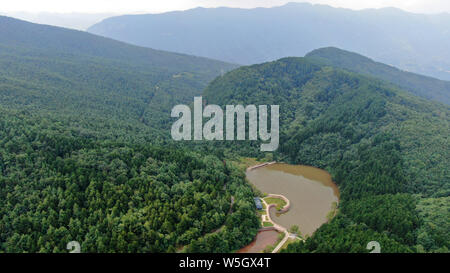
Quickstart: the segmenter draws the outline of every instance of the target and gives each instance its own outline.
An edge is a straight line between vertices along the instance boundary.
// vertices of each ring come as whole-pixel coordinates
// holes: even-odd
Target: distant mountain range
[[[89,28],[89,32],[138,45],[159,49],[207,57],[234,63],[247,64],[261,63],[289,56],[303,56],[308,52],[318,48],[332,46],[356,52],[377,60],[400,68],[404,70],[450,80],[450,14],[430,15],[415,14],[392,8],[372,9],[357,11],[321,5],[315,5],[300,3],[290,3],[281,7],[248,9],[224,8],[202,8],[161,14],[129,15],[109,18]]]
[[[418,96],[429,99],[441,102],[446,104],[450,104],[450,82],[441,80],[413,73],[404,71],[388,65],[374,61],[364,56],[336,48],[329,47],[315,50],[307,54],[305,57],[317,60],[331,66],[342,68],[346,70],[361,74],[369,75],[386,81],[394,84]]]
[[[192,96],[201,95],[209,104],[280,105],[280,149],[269,156],[274,160],[323,168],[330,172],[341,193],[338,214],[303,243],[292,243],[286,252],[367,252],[366,243],[374,239],[383,246],[383,252],[439,251],[448,253],[450,239],[448,235],[449,158],[450,106],[411,95],[407,92],[441,101],[446,93],[440,91],[440,81],[404,72],[353,53],[331,48],[317,49],[303,58],[284,58],[277,61],[242,67],[215,60],[135,46],[84,32],[37,24],[0,16],[0,220],[0,252],[67,252],[66,243],[73,240],[80,242],[84,252],[176,252],[181,247],[184,252],[233,252],[254,240],[260,225],[260,215],[255,213],[253,198],[256,193],[244,179],[244,169],[233,164],[240,156],[264,158],[246,141],[187,145],[170,141],[170,111],[175,104],[192,102]],[[423,212],[420,218],[415,208],[418,201]]]
[[[80,30],[85,30],[89,27],[96,23],[97,23],[106,18],[119,15],[115,13],[64,13],[42,12],[1,12],[0,10],[0,15],[11,17],[39,24],[44,24],[61,27]]]

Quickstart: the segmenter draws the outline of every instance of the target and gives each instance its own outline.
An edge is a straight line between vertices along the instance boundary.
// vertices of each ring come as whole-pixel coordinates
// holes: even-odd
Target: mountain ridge
[[[374,9],[357,11],[321,5],[295,3],[285,6],[270,8],[242,9],[226,8],[204,8],[158,14],[130,15],[108,18],[101,22],[90,27],[89,32],[139,45],[212,58],[245,65],[265,62],[291,56],[302,56],[315,49],[328,46],[332,46],[359,53],[384,63],[389,63],[404,70],[444,79],[450,79],[450,56],[450,39],[445,38],[450,29],[450,16],[443,14],[438,15],[416,14],[394,9]]]
[[[58,50],[58,47],[63,47],[66,51],[71,49],[71,53],[82,53],[88,55],[92,55],[120,60],[131,60],[135,62],[141,62],[145,64],[153,64],[148,61],[155,61],[155,64],[160,66],[167,63],[167,58],[171,58],[175,61],[181,61],[184,59],[192,59],[197,58],[200,60],[226,64],[226,63],[206,58],[179,53],[174,53],[166,51],[131,45],[124,42],[118,41],[105,37],[95,35],[82,31],[42,24],[37,24],[5,16],[0,16],[0,34],[0,44],[5,45],[32,47],[46,51],[53,50]],[[33,32],[39,36],[39,42],[35,43],[37,39],[33,39]],[[165,58],[163,62],[155,58]],[[72,38],[69,42],[64,36]],[[79,40],[83,40],[82,44]]]
[[[0,252],[17,253],[68,253],[67,244],[72,241],[78,241],[83,253],[125,253],[175,252],[179,246],[197,246],[204,241],[204,235],[224,227],[208,237],[222,244],[213,250],[217,252],[232,252],[251,242],[260,226],[253,208],[253,191],[238,168],[211,153],[194,150],[172,142],[170,136],[171,110],[174,105],[191,101],[213,78],[236,66],[217,61],[142,48],[81,32],[29,23],[0,17],[0,220]],[[238,200],[229,211],[231,195]]]
[[[327,47],[314,50],[305,55],[305,57],[315,59],[323,62],[326,64],[348,70],[357,73],[372,76],[389,82],[409,91],[413,94],[418,96],[447,104],[450,104],[450,82],[437,79],[427,76],[417,74],[399,69],[393,66],[378,62],[357,53],[347,51],[332,47]]]
[[[195,94],[200,94],[203,88],[213,79],[222,73],[236,67],[236,65],[204,58],[134,46],[121,42],[80,31],[44,25],[35,24],[12,18],[0,16],[0,69],[0,95],[1,99],[0,104],[6,107],[21,107],[40,112],[51,111],[60,115],[64,112],[74,116],[87,116],[80,118],[79,123],[87,124],[83,119],[90,115],[103,121],[96,123],[103,126],[111,122],[104,120],[103,116],[108,116],[120,126],[124,125],[122,121],[126,119],[141,129],[143,136],[148,128],[166,128],[170,117],[170,110],[173,105],[190,101]]]
[[[449,240],[444,227],[432,228],[445,222],[434,213],[427,215],[420,211],[444,202],[450,193],[450,176],[448,166],[450,152],[448,142],[450,131],[450,106],[418,97],[392,84],[374,77],[360,74],[321,63],[311,58],[291,57],[268,63],[240,67],[214,80],[205,90],[203,96],[208,103],[222,105],[256,105],[267,104],[280,105],[280,148],[273,156],[284,162],[317,167],[328,171],[339,187],[340,197],[338,214],[303,242],[290,244],[285,251],[307,253],[335,253],[364,252],[368,242],[375,239],[382,244],[384,253],[399,252],[430,251],[448,252]],[[252,152],[251,148],[236,144],[234,148],[245,155]],[[416,203],[427,204],[418,210]],[[427,201],[423,197],[433,197]],[[445,218],[449,214],[440,214]]]

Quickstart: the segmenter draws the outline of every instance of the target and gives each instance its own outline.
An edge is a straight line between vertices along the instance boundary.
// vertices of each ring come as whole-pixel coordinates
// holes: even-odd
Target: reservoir
[[[280,234],[276,231],[273,230],[269,231],[259,231],[255,239],[250,244],[236,252],[239,253],[259,253],[263,252],[265,248],[269,245],[272,245],[276,243],[279,235]]]
[[[339,191],[337,186],[332,180],[331,176],[328,172],[314,167],[299,165],[293,165],[278,163],[247,171],[246,176],[250,183],[263,193],[272,194],[279,194],[283,195],[289,199],[291,204],[290,210],[283,214],[278,214],[273,207],[270,212],[274,222],[289,229],[293,225],[297,225],[303,236],[310,235],[323,224],[328,221],[327,217],[339,200]]]

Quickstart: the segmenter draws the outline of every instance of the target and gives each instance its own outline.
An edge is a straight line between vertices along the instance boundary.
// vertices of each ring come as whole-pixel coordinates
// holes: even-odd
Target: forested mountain
[[[89,28],[89,32],[142,46],[207,57],[239,64],[252,64],[275,60],[283,57],[302,56],[315,49],[328,46],[332,46],[359,53],[384,63],[390,64],[405,70],[442,79],[450,80],[450,15],[446,14],[427,15],[410,13],[394,8],[360,10],[358,11],[304,3],[290,3],[280,7],[248,9],[224,8],[200,8],[183,11],[158,14],[136,15],[128,15],[109,18]]]
[[[450,104],[450,82],[437,79],[401,70],[391,66],[382,63],[376,62],[364,56],[336,48],[330,47],[315,50],[305,55],[305,57],[315,59],[329,65],[345,69],[353,72],[367,75],[379,78],[397,85],[402,88],[418,96],[448,104]]]
[[[255,143],[233,142],[186,145],[170,141],[170,111],[175,104],[192,102],[193,96],[203,94],[208,103],[225,104],[280,104],[281,147],[274,155],[276,159],[320,167],[329,171],[341,189],[340,214],[303,243],[289,245],[288,252],[365,252],[365,242],[375,240],[383,244],[383,252],[448,251],[448,198],[450,193],[449,106],[416,97],[390,83],[330,66],[311,58],[287,58],[274,62],[238,68],[214,79],[219,75],[237,66],[203,58],[165,52],[134,46],[82,32],[35,24],[0,16],[0,252],[67,252],[66,245],[69,241],[79,241],[83,252],[232,252],[249,243],[254,237],[260,225],[253,200],[254,192],[246,181],[244,172],[232,163],[233,155],[262,155]]]
[[[44,119],[31,113],[11,113],[0,108],[0,252],[67,252],[66,246],[69,241],[80,241],[82,252],[175,252],[177,248],[185,245],[197,247],[197,251],[226,252],[238,249],[253,240],[259,224],[254,212],[253,195],[251,188],[246,183],[242,172],[214,156],[200,154],[169,146],[160,147],[149,145],[131,145],[127,142],[94,140],[82,135],[70,127],[70,122],[64,123],[57,120]],[[210,235],[206,245],[201,247],[204,235],[219,228],[220,232]],[[236,200],[230,212],[231,196]]]
[[[204,96],[208,103],[223,105],[231,104],[280,105],[280,145],[278,157],[292,163],[309,165],[327,169],[339,185],[341,196],[339,216],[323,226],[305,243],[294,244],[287,249],[293,252],[362,252],[366,247],[360,243],[375,240],[383,243],[383,252],[412,251],[419,249],[430,251],[448,251],[449,242],[444,232],[433,232],[431,228],[437,220],[419,213],[416,207],[417,197],[433,197],[439,200],[450,195],[450,147],[448,137],[450,133],[450,107],[443,104],[431,102],[411,95],[393,85],[373,78],[334,68],[308,58],[286,58],[275,62],[238,68],[213,81],[205,91]],[[424,230],[422,238],[418,239],[418,229]]]
[[[34,111],[46,114],[50,112],[68,116],[76,125],[85,129],[93,129],[97,134],[102,128],[121,127],[115,131],[109,130],[108,133],[123,133],[127,136],[136,134],[126,134],[127,130],[141,131],[143,135],[147,135],[150,128],[166,128],[170,119],[170,109],[176,104],[191,101],[193,96],[200,94],[209,81],[221,73],[237,66],[212,60],[133,46],[84,32],[30,23],[7,17],[0,17],[0,104],[9,108]]]
[[[254,212],[253,193],[249,185],[245,182],[243,173],[223,158],[219,158],[210,153],[194,152],[167,142],[170,137],[170,111],[174,104],[192,101],[192,96],[200,94],[207,83],[222,72],[236,66],[217,61],[137,47],[82,32],[34,24],[0,16],[0,252],[68,252],[66,246],[69,241],[80,241],[82,252],[173,252],[183,246],[197,251],[230,252],[247,244],[255,237],[259,224]],[[235,201],[230,211],[232,195]]]

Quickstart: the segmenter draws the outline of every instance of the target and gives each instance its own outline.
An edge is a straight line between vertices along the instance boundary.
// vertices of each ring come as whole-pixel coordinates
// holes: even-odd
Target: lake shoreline
[[[301,231],[306,235],[310,236],[322,225],[330,220],[329,215],[335,216],[337,212],[336,208],[340,198],[339,189],[332,179],[330,174],[326,171],[315,167],[302,165],[293,165],[277,162],[266,162],[251,166],[246,169],[246,177],[249,183],[266,196],[262,199],[265,204],[265,208],[267,216],[262,216],[262,223],[267,222],[273,223],[273,227],[269,226],[263,225],[259,232],[270,230],[276,230],[285,234],[283,241],[279,241],[273,252],[278,252],[290,236],[288,229],[294,225],[299,226]],[[288,206],[272,211],[276,204],[266,204],[264,198],[270,197],[277,198],[281,197]]]

